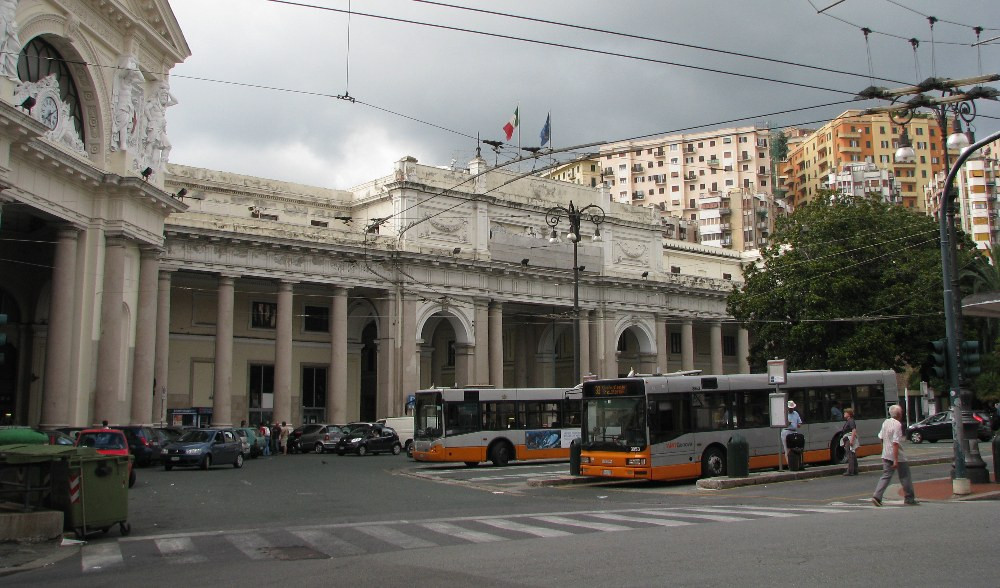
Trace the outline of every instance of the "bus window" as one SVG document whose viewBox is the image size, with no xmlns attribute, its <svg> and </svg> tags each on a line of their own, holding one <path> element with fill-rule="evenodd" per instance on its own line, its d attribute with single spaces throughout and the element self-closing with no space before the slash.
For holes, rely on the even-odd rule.
<svg viewBox="0 0 1000 588">
<path fill-rule="evenodd" d="M 482 403 L 482 430 L 505 430 L 518 428 L 515 417 L 515 406 L 514 402 L 506 401 L 504 402 L 486 402 Z"/>
<path fill-rule="evenodd" d="M 578 399 L 566 399 L 563 404 L 563 426 L 574 427 L 581 427 L 581 401 Z"/>
<path fill-rule="evenodd" d="M 854 388 L 855 396 L 855 419 L 875 419 L 887 416 L 885 408 L 885 399 L 884 388 L 879 385 L 859 385 Z"/>
<path fill-rule="evenodd" d="M 559 427 L 559 403 L 554 401 L 552 402 L 525 402 L 521 404 L 522 410 L 520 420 L 527 429 Z"/>
<path fill-rule="evenodd" d="M 726 401 L 726 393 L 693 393 L 691 397 L 691 406 L 694 419 L 693 426 L 694 430 L 699 431 L 721 430 L 728 429 L 731 416 L 731 411 Z"/>
<path fill-rule="evenodd" d="M 446 436 L 452 436 L 476 431 L 480 430 L 477 424 L 478 408 L 478 402 L 455 402 L 446 404 L 446 417 L 445 421 L 447 426 Z"/>
<path fill-rule="evenodd" d="M 741 406 L 741 412 L 743 416 L 742 422 L 736 422 L 737 427 L 742 428 L 767 427 L 770 425 L 769 413 L 768 390 L 763 390 L 754 392 L 746 391 L 737 393 Z"/>
<path fill-rule="evenodd" d="M 649 429 L 650 443 L 660 443 L 672 440 L 688 432 L 688 428 L 685 416 L 687 412 L 686 402 L 688 397 L 682 394 L 665 396 L 650 396 Z"/>
</svg>

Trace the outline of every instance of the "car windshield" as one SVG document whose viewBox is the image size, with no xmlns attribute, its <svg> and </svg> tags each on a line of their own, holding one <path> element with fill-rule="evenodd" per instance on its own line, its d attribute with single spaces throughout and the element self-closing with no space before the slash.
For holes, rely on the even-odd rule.
<svg viewBox="0 0 1000 588">
<path fill-rule="evenodd" d="M 181 442 L 207 442 L 212 440 L 215 434 L 211 431 L 206 431 L 196 430 L 194 431 L 190 431 L 184 434 L 180 439 Z"/>
<path fill-rule="evenodd" d="M 100 432 L 102 433 L 88 433 L 80 435 L 79 445 L 85 447 L 91 447 L 97 449 L 126 449 L 127 445 L 121 433 Z"/>
<path fill-rule="evenodd" d="M 348 425 L 343 427 L 341 431 L 343 435 L 348 435 L 363 436 L 367 434 L 371 429 L 371 425 L 361 424 L 356 425 Z"/>
</svg>

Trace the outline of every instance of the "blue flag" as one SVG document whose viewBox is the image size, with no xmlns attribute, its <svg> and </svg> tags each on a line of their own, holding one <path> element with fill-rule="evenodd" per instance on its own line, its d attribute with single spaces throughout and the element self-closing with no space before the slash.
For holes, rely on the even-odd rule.
<svg viewBox="0 0 1000 588">
<path fill-rule="evenodd" d="M 541 131 L 540 136 L 540 146 L 545 146 L 549 142 L 550 138 L 550 114 L 548 114 L 544 125 Z"/>
</svg>

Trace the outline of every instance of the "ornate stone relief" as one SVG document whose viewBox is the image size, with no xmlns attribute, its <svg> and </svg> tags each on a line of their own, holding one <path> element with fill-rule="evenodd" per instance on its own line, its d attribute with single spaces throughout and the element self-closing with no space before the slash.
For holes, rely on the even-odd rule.
<svg viewBox="0 0 1000 588">
<path fill-rule="evenodd" d="M 144 91 L 145 78 L 139 70 L 135 55 L 128 54 L 121 57 L 119 61 L 119 68 L 115 75 L 112 96 L 112 106 L 113 110 L 110 151 L 130 151 L 134 153 L 138 152 L 140 140 L 139 125 L 143 117 Z"/>
<path fill-rule="evenodd" d="M 17 64 L 22 47 L 19 38 L 19 28 L 15 19 L 18 0 L 0 0 L 0 52 L 0 74 L 14 81 L 18 81 Z"/>
<path fill-rule="evenodd" d="M 51 141 L 71 149 L 84 156 L 87 155 L 85 147 L 73 123 L 70 113 L 70 106 L 61 99 L 59 86 L 54 73 L 36 82 L 22 82 L 15 91 L 13 99 L 15 104 L 22 104 L 29 96 L 35 100 L 35 104 L 29 111 L 31 117 L 50 129 L 43 135 Z"/>
<path fill-rule="evenodd" d="M 639 260 L 645 257 L 648 252 L 648 248 L 646 244 L 640 243 L 632 243 L 621 241 L 616 241 L 614 245 L 616 251 L 615 262 L 623 261 L 626 258 L 633 260 Z"/>
</svg>

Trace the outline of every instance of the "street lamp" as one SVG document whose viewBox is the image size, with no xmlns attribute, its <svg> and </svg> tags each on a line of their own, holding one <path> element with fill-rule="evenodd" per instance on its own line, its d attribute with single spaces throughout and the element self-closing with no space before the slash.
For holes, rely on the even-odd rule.
<svg viewBox="0 0 1000 588">
<path fill-rule="evenodd" d="M 958 80 L 929 78 L 917 85 L 893 90 L 870 87 L 858 94 L 859 99 L 878 98 L 892 100 L 891 106 L 866 110 L 866 114 L 887 113 L 894 124 L 902 126 L 908 123 L 919 109 L 926 108 L 935 114 L 944 141 L 947 137 L 944 153 L 945 169 L 950 171 L 943 191 L 938 213 L 942 268 L 945 319 L 946 325 L 948 378 L 953 411 L 954 443 L 953 491 L 957 494 L 969 494 L 969 482 L 989 482 L 989 474 L 976 445 L 970 453 L 964 428 L 964 414 L 971 409 L 971 397 L 964 387 L 965 379 L 961 368 L 960 337 L 961 307 L 958 295 L 957 252 L 955 217 L 957 191 L 953 190 L 954 171 L 950 163 L 949 149 L 962 150 L 969 147 L 969 140 L 961 130 L 961 120 L 970 123 L 976 116 L 975 100 L 982 98 L 995 100 L 1000 94 L 997 90 L 979 85 L 966 89 L 962 87 L 1000 80 L 1000 75 L 991 74 Z M 901 163 L 912 162 L 915 156 L 905 128 L 895 158 Z M 972 152 L 960 153 L 955 170 Z M 948 129 L 949 114 L 954 119 L 954 132 L 949 136 Z M 940 97 L 931 97 L 924 92 L 940 91 Z M 910 97 L 907 101 L 901 102 L 902 97 Z"/>
<path fill-rule="evenodd" d="M 554 244 L 561 241 L 556 228 L 564 216 L 569 221 L 569 231 L 566 238 L 573 244 L 573 265 L 574 287 L 573 316 L 573 342 L 574 346 L 573 369 L 574 385 L 581 381 L 580 367 L 579 276 L 581 269 L 578 259 L 578 244 L 582 237 L 581 232 L 581 221 L 585 219 L 592 223 L 595 227 L 592 239 L 595 243 L 601 241 L 600 225 L 605 221 L 605 210 L 596 204 L 590 204 L 578 210 L 570 200 L 568 207 L 557 206 L 546 210 L 546 222 L 551 228 L 549 242 Z"/>
</svg>

